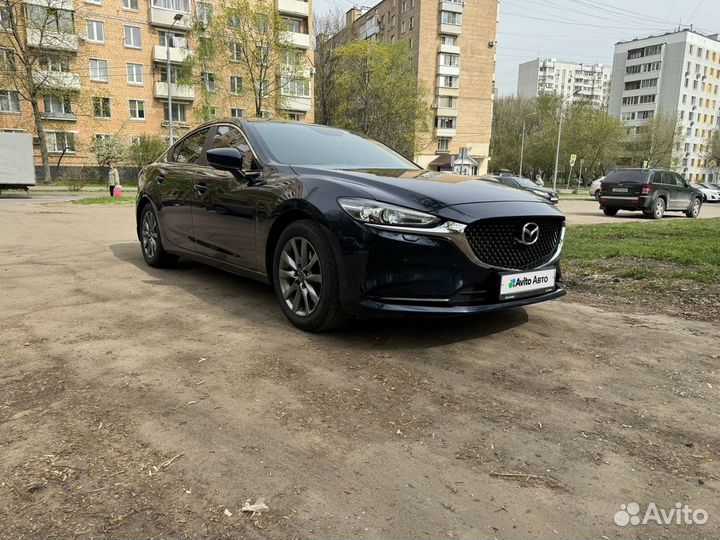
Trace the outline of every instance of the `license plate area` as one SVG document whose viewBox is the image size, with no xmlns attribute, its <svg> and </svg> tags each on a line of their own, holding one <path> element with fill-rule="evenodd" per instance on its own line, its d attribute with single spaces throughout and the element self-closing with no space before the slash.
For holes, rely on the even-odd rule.
<svg viewBox="0 0 720 540">
<path fill-rule="evenodd" d="M 557 270 L 553 268 L 545 270 L 501 274 L 499 300 L 510 300 L 554 291 L 556 286 L 556 278 Z"/>
<path fill-rule="evenodd" d="M 628 188 L 620 187 L 613 187 L 612 190 L 613 193 L 628 193 L 629 191 L 629 189 Z"/>
</svg>

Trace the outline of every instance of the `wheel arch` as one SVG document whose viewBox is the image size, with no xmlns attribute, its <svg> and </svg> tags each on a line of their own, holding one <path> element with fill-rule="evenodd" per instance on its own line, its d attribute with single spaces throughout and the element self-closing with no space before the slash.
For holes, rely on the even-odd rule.
<svg viewBox="0 0 720 540">
<path fill-rule="evenodd" d="M 156 207 L 149 196 L 145 194 L 141 196 L 141 197 L 136 204 L 136 233 L 139 241 L 140 239 L 140 222 L 141 216 L 143 211 L 146 206 L 151 205 L 156 211 Z"/>
</svg>

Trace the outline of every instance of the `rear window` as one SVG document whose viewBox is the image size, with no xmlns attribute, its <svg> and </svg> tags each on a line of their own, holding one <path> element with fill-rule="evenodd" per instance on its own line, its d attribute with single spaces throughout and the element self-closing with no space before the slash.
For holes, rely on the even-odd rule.
<svg viewBox="0 0 720 540">
<path fill-rule="evenodd" d="M 646 183 L 648 176 L 648 171 L 644 170 L 619 170 L 609 173 L 602 181 L 603 184 L 626 183 L 633 183 L 642 184 Z"/>
</svg>

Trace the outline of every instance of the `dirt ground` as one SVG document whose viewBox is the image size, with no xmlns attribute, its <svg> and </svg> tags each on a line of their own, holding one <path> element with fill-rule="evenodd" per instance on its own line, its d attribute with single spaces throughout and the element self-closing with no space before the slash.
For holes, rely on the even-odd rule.
<svg viewBox="0 0 720 540">
<path fill-rule="evenodd" d="M 361 321 L 339 332 L 312 336 L 293 329 L 285 320 L 268 287 L 189 262 L 166 272 L 145 267 L 134 233 L 133 207 L 76 206 L 68 203 L 0 199 L 0 538 L 74 537 L 269 538 L 570 538 L 720 537 L 720 359 L 718 322 L 691 322 L 656 314 L 595 308 L 586 297 L 578 304 L 571 294 L 563 300 L 486 316 L 447 320 Z M 670 509 L 678 502 L 709 512 L 706 525 L 614 525 L 613 515 L 630 501 Z M 242 505 L 262 498 L 270 510 L 259 514 L 242 513 Z"/>
</svg>

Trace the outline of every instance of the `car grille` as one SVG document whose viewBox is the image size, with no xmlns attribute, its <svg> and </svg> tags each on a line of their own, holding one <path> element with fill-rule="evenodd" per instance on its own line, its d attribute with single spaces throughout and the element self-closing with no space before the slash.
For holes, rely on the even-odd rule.
<svg viewBox="0 0 720 540">
<path fill-rule="evenodd" d="M 476 257 L 482 262 L 490 266 L 507 269 L 528 270 L 540 267 L 549 262 L 557 251 L 562 237 L 563 220 L 558 218 L 538 217 L 514 217 L 489 219 L 475 222 L 466 228 L 466 237 Z M 529 223 L 534 223 L 538 225 L 540 230 L 537 242 L 532 245 L 524 245 L 520 240 L 524 226 Z"/>
</svg>

